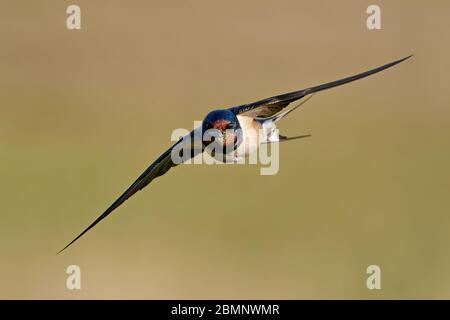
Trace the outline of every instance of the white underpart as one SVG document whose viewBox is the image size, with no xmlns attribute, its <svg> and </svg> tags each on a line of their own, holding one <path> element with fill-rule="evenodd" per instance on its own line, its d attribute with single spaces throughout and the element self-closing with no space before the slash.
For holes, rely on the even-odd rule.
<svg viewBox="0 0 450 320">
<path fill-rule="evenodd" d="M 243 137 L 243 141 L 236 150 L 235 155 L 236 160 L 239 160 L 245 157 L 253 154 L 258 151 L 259 146 L 263 143 L 279 141 L 278 133 L 276 129 L 276 125 L 274 121 L 266 121 L 262 123 L 258 121 L 251 117 L 237 115 L 242 131 Z"/>
<path fill-rule="evenodd" d="M 265 139 L 261 143 L 279 142 L 279 135 L 276 124 L 274 121 L 266 121 L 262 123 L 262 131 L 263 129 Z"/>
</svg>

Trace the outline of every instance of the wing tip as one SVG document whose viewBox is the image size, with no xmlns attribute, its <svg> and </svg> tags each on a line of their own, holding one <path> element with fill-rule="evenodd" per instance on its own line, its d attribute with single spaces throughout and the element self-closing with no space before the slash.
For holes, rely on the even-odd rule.
<svg viewBox="0 0 450 320">
<path fill-rule="evenodd" d="M 77 240 L 81 237 L 81 235 L 77 237 L 73 240 L 60 250 L 55 254 L 58 255 L 60 254 L 68 248 Z"/>
<path fill-rule="evenodd" d="M 60 255 L 66 248 L 67 250 L 67 246 L 57 252 L 56 255 Z"/>
<path fill-rule="evenodd" d="M 57 252 L 57 256 L 68 248 L 73 244 L 85 234 L 92 228 L 107 215 L 103 214 L 98 218 L 82 232 L 70 242 L 63 248 L 59 251 Z M 107 212 L 104 212 L 109 214 L 111 212 L 105 211 Z"/>
<path fill-rule="evenodd" d="M 396 64 L 402 62 L 411 58 L 415 56 L 415 54 L 411 54 L 395 62 Z"/>
</svg>

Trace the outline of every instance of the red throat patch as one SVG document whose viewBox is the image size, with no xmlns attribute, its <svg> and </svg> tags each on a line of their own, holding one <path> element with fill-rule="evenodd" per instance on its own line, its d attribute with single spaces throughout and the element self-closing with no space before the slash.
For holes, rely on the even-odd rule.
<svg viewBox="0 0 450 320">
<path fill-rule="evenodd" d="M 230 123 L 230 121 L 222 119 L 218 120 L 216 120 L 211 123 L 214 129 L 225 130 L 226 130 L 228 126 Z"/>
</svg>

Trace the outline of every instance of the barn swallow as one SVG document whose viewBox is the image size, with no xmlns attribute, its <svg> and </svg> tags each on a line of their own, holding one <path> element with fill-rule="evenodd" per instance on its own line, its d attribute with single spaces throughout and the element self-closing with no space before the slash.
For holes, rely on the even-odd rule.
<svg viewBox="0 0 450 320">
<path fill-rule="evenodd" d="M 288 137 L 276 134 L 276 123 L 281 119 L 307 101 L 314 93 L 352 82 L 374 74 L 396 65 L 410 58 L 412 55 L 356 75 L 304 89 L 267 98 L 251 103 L 224 109 L 214 110 L 208 113 L 202 122 L 202 124 L 185 137 L 177 142 L 156 159 L 137 179 L 133 184 L 94 221 L 74 239 L 63 248 L 59 253 L 66 249 L 138 191 L 140 191 L 156 178 L 164 174 L 173 167 L 179 164 L 172 159 L 172 151 L 188 140 L 190 152 L 184 155 L 185 159 L 192 158 L 208 149 L 211 140 L 206 141 L 202 133 L 212 130 L 219 133 L 218 139 L 222 144 L 225 150 L 232 150 L 224 155 L 237 159 L 247 156 L 255 152 L 262 143 L 279 142 L 301 138 L 306 136 Z M 259 130 L 264 128 L 265 136 L 257 138 L 249 133 L 252 129 Z M 242 138 L 248 140 L 245 144 L 239 142 Z M 299 104 L 291 107 L 292 103 L 301 100 Z M 200 143 L 191 143 L 200 137 Z M 192 140 L 184 138 L 192 138 Z"/>
</svg>

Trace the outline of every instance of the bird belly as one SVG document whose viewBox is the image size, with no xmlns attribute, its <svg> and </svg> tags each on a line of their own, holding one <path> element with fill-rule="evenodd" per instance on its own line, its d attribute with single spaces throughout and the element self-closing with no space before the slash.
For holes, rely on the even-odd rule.
<svg viewBox="0 0 450 320">
<path fill-rule="evenodd" d="M 242 134 L 243 140 L 236 150 L 236 158 L 243 158 L 252 154 L 256 152 L 259 146 L 263 139 L 260 139 L 260 130 L 262 127 L 259 122 L 255 121 L 254 118 L 243 116 L 238 115 L 237 117 L 239 121 L 242 130 Z"/>
</svg>

